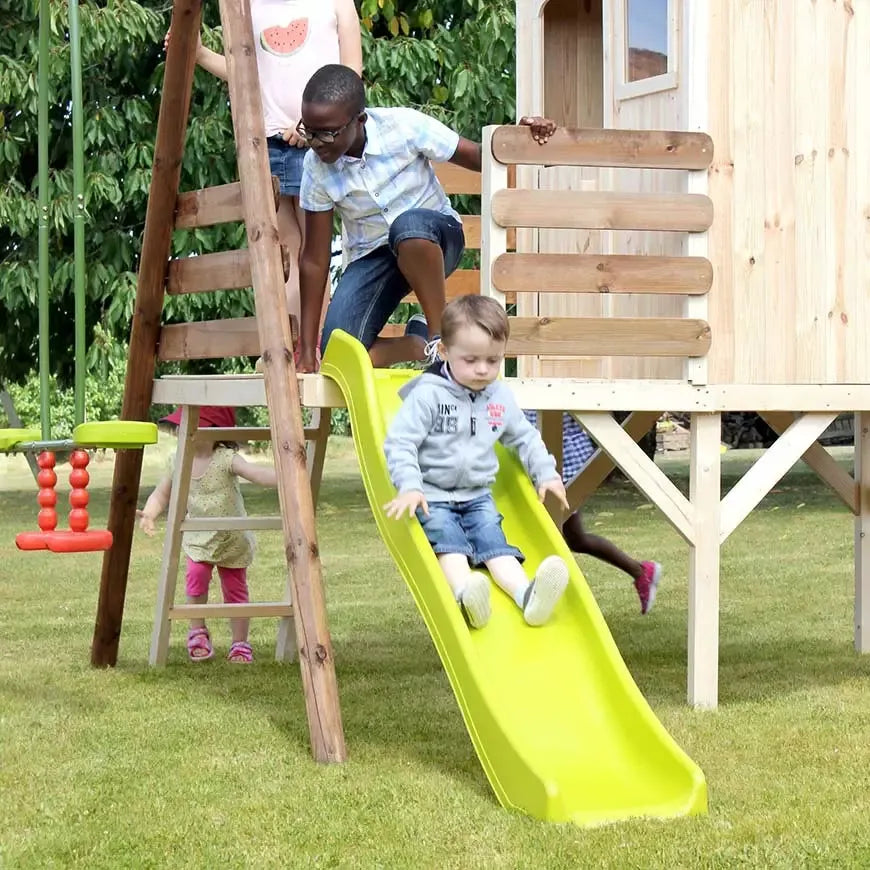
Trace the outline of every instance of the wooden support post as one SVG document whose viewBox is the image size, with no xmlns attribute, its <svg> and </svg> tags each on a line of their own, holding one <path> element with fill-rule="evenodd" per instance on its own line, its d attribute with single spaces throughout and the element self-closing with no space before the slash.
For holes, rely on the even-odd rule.
<svg viewBox="0 0 870 870">
<path fill-rule="evenodd" d="M 182 536 L 182 526 L 186 515 L 195 448 L 194 444 L 199 423 L 200 407 L 183 405 L 178 432 L 178 441 L 176 457 L 176 470 L 168 508 L 163 550 L 149 657 L 149 665 L 162 667 L 167 661 L 171 632 L 170 611 L 173 607 L 181 552 Z"/>
<path fill-rule="evenodd" d="M 192 87 L 196 46 L 200 30 L 201 0 L 175 0 L 171 23 L 172 35 L 167 54 L 164 77 L 164 88 L 159 113 L 152 175 L 146 217 L 121 416 L 125 420 L 144 421 L 149 419 L 153 379 L 164 298 L 164 283 L 169 255 Z M 113 545 L 104 556 L 90 663 L 99 667 L 116 665 L 121 630 L 143 454 L 140 450 L 120 450 L 116 456 L 108 528 L 113 536 Z"/>
<path fill-rule="evenodd" d="M 599 446 L 625 474 L 662 512 L 666 518 L 688 543 L 692 543 L 694 535 L 695 516 L 693 506 L 678 489 L 623 429 L 610 413 L 582 411 L 573 414 Z"/>
<path fill-rule="evenodd" d="M 322 474 L 331 426 L 331 408 L 314 408 L 310 410 L 312 415 L 309 428 L 306 432 L 310 436 L 307 446 L 307 469 L 311 486 L 312 500 L 316 510 L 319 497 L 319 491 L 322 478 Z"/>
<path fill-rule="evenodd" d="M 616 466 L 604 451 L 598 450 L 593 456 L 576 479 L 568 489 L 568 500 L 574 510 L 582 507 L 606 479 Z M 649 432 L 661 415 L 659 411 L 637 411 L 632 413 L 620 425 L 636 444 Z"/>
<path fill-rule="evenodd" d="M 854 617 L 854 630 L 855 648 L 860 653 L 870 652 L 870 412 L 864 411 L 855 414 L 854 429 L 854 446 L 855 479 L 858 485 L 858 509 L 855 520 L 854 545 L 855 550 L 854 567 L 855 594 Z"/>
<path fill-rule="evenodd" d="M 273 450 L 278 476 L 278 492 L 282 513 L 288 565 L 292 577 L 294 614 L 302 679 L 313 755 L 320 762 L 342 762 L 346 757 L 332 647 L 328 629 L 311 490 L 306 468 L 306 451 L 289 320 L 286 305 L 276 215 L 271 199 L 271 182 L 249 4 L 248 0 L 220 0 L 221 19 L 224 29 L 229 88 L 256 307 L 258 331 L 264 367 L 266 397 L 270 412 Z"/>
<path fill-rule="evenodd" d="M 721 421 L 719 413 L 693 413 L 691 419 L 690 498 L 693 508 L 694 541 L 690 543 L 688 626 L 688 703 L 694 707 L 715 708 L 718 702 L 719 571 L 720 565 L 719 520 L 721 455 L 720 451 Z"/>
<path fill-rule="evenodd" d="M 835 493 L 854 515 L 858 513 L 858 488 L 855 480 L 840 466 L 823 445 L 815 441 L 804 453 L 801 458 Z M 795 414 L 787 412 L 766 411 L 760 415 L 779 437 L 794 423 Z"/>
<path fill-rule="evenodd" d="M 563 411 L 537 411 L 537 425 L 547 448 L 554 457 L 559 470 L 563 469 Z M 556 526 L 560 529 L 564 520 L 564 508 L 549 494 L 545 506 Z"/>
</svg>

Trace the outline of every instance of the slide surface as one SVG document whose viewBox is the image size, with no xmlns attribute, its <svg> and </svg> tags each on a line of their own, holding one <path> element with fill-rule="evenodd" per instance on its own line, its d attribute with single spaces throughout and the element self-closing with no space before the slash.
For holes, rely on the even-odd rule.
<svg viewBox="0 0 870 870">
<path fill-rule="evenodd" d="M 501 805 L 550 821 L 594 825 L 635 817 L 672 817 L 706 812 L 707 796 L 703 773 L 669 736 L 632 680 L 585 580 L 515 457 L 503 451 L 494 492 L 508 540 L 526 553 L 526 569 L 531 575 L 545 556 L 554 553 L 563 556 L 571 569 L 571 581 L 550 622 L 541 628 L 526 627 L 518 607 L 493 585 L 491 622 L 481 631 L 468 629 L 417 520 L 389 520 L 381 507 L 394 496 L 382 447 L 387 423 L 401 403 L 397 390 L 415 372 L 373 369 L 361 344 L 338 331 L 332 337 L 320 372 L 338 383 L 348 405 L 361 472 L 378 529 L 412 593 L 441 658 L 481 764 Z"/>
</svg>

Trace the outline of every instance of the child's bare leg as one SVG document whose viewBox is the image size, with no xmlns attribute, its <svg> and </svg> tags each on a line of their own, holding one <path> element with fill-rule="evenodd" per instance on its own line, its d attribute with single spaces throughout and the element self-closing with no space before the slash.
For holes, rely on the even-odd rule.
<svg viewBox="0 0 870 870">
<path fill-rule="evenodd" d="M 519 561 L 514 556 L 504 555 L 488 560 L 485 564 L 496 584 L 522 609 L 524 605 L 524 600 L 530 586 L 530 582 Z"/>
<path fill-rule="evenodd" d="M 623 571 L 634 579 L 641 577 L 644 572 L 642 564 L 629 556 L 610 541 L 604 538 L 588 533 L 583 526 L 580 513 L 575 511 L 565 522 L 562 527 L 562 534 L 569 548 L 576 553 L 588 555 L 605 562 Z"/>
<path fill-rule="evenodd" d="M 471 570 L 466 556 L 457 552 L 447 554 L 439 554 L 437 558 L 455 598 L 463 610 L 470 625 L 475 628 L 481 628 L 488 622 L 490 614 L 489 582 L 485 576 Z"/>
<path fill-rule="evenodd" d="M 654 604 L 662 574 L 661 564 L 651 561 L 640 562 L 630 557 L 607 539 L 590 534 L 584 530 L 579 512 L 575 512 L 563 523 L 562 534 L 567 544 L 573 552 L 590 555 L 621 570 L 630 576 L 640 600 L 642 614 L 648 613 Z"/>
<path fill-rule="evenodd" d="M 198 596 L 186 596 L 186 600 L 188 604 L 208 604 L 208 591 Z M 201 619 L 190 619 L 190 629 L 205 628 L 206 626 L 205 620 L 200 618 Z"/>
<path fill-rule="evenodd" d="M 522 611 L 526 622 L 530 625 L 539 626 L 548 620 L 567 586 L 568 578 L 568 570 L 563 560 L 556 556 L 547 557 L 541 563 L 536 572 L 534 580 L 531 584 L 517 558 L 508 555 L 496 557 L 487 561 L 486 565 L 498 585 L 515 601 Z"/>
<path fill-rule="evenodd" d="M 427 321 L 430 337 L 440 335 L 441 327 L 441 319 L 446 302 L 446 287 L 444 254 L 440 245 L 427 239 L 419 238 L 408 238 L 397 245 L 397 260 L 399 269 L 418 299 Z"/>
</svg>

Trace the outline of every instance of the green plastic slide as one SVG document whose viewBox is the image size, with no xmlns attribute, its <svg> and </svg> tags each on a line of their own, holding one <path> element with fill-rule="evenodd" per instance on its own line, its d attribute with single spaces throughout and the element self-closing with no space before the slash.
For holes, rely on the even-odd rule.
<svg viewBox="0 0 870 870">
<path fill-rule="evenodd" d="M 417 520 L 388 520 L 382 508 L 394 495 L 383 451 L 386 425 L 401 403 L 397 390 L 415 372 L 373 369 L 362 346 L 343 332 L 333 333 L 320 372 L 336 381 L 347 403 L 364 483 L 378 529 L 412 593 L 441 658 L 481 764 L 500 803 L 547 821 L 595 825 L 636 817 L 671 817 L 707 812 L 705 776 L 664 729 L 633 682 L 583 576 L 516 458 L 505 450 L 494 492 L 508 539 L 526 554 L 525 568 L 532 574 L 545 556 L 555 553 L 563 557 L 572 571 L 569 586 L 551 621 L 540 629 L 527 627 L 517 606 L 493 585 L 491 622 L 482 630 L 468 629 Z"/>
</svg>

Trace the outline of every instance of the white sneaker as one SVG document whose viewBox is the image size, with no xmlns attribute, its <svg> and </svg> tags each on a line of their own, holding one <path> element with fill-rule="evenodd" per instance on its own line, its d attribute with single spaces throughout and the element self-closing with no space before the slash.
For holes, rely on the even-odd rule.
<svg viewBox="0 0 870 870">
<path fill-rule="evenodd" d="M 568 583 L 568 568 L 564 561 L 558 556 L 549 556 L 542 561 L 528 590 L 524 602 L 523 612 L 526 623 L 532 626 L 539 626 L 544 624 L 551 616 Z"/>
<path fill-rule="evenodd" d="M 490 594 L 490 583 L 487 577 L 479 572 L 472 572 L 468 578 L 467 584 L 460 598 L 460 607 L 469 625 L 473 628 L 483 628 L 489 620 L 491 615 Z"/>
</svg>

